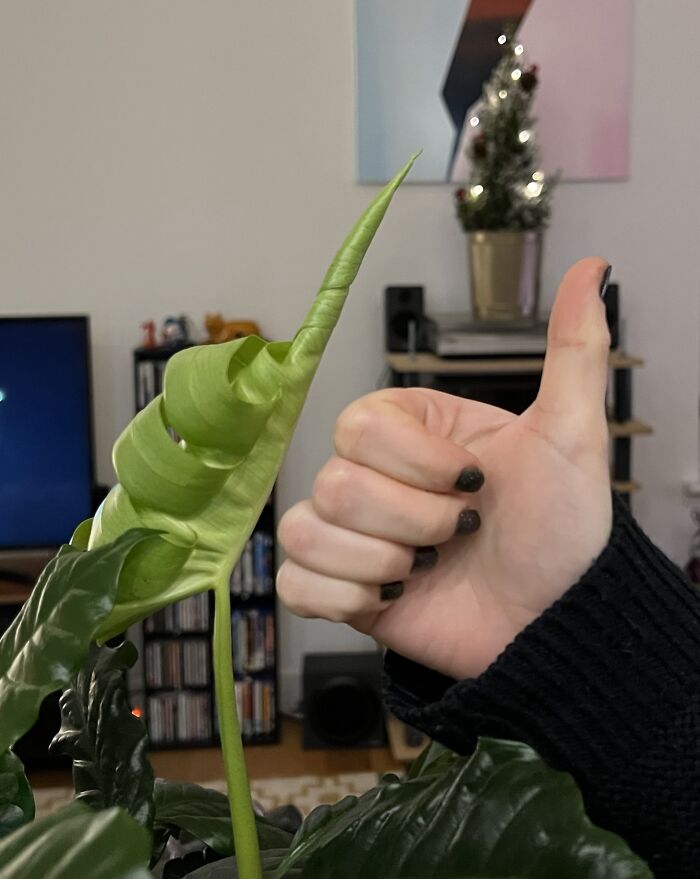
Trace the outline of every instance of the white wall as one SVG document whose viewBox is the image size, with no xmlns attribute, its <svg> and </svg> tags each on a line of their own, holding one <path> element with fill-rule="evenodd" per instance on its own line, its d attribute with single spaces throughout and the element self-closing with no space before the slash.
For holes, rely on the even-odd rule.
<svg viewBox="0 0 700 879">
<path fill-rule="evenodd" d="M 110 480 L 109 448 L 132 411 L 130 356 L 142 319 L 185 311 L 198 318 L 208 309 L 257 318 L 266 333 L 282 339 L 293 333 L 338 243 L 375 190 L 355 185 L 353 0 L 257 0 L 253 3 L 224 0 L 2 0 L 0 14 L 0 311 L 7 313 L 88 311 L 92 317 L 99 476 Z M 637 443 L 635 469 L 646 487 L 635 506 L 652 536 L 678 560 L 684 555 L 691 528 L 678 489 L 697 469 L 697 410 L 700 321 L 699 192 L 700 118 L 698 114 L 700 7 L 694 0 L 674 0 L 672 15 L 665 0 L 636 0 L 632 177 L 628 183 L 562 185 L 547 246 L 545 277 L 549 300 L 561 271 L 577 257 L 595 251 L 611 258 L 623 287 L 629 349 L 646 357 L 648 367 L 637 376 L 636 411 L 656 426 L 656 436 Z M 381 291 L 388 282 L 424 283 L 433 310 L 459 309 L 466 297 L 463 237 L 452 215 L 451 190 L 445 186 L 403 187 L 367 259 L 313 389 L 279 484 L 282 509 L 308 493 L 315 472 L 329 453 L 333 420 L 345 403 L 373 388 L 382 368 Z M 294 697 L 294 679 L 303 650 L 365 646 L 365 641 L 344 628 L 283 618 L 282 663 L 289 703 Z"/>
</svg>

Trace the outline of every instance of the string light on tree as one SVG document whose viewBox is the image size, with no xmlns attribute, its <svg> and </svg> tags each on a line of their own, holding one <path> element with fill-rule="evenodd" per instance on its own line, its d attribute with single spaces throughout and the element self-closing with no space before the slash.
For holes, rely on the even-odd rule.
<svg viewBox="0 0 700 879">
<path fill-rule="evenodd" d="M 543 184 L 534 180 L 529 182 L 525 188 L 525 194 L 528 198 L 533 199 L 538 198 L 542 195 L 543 189 Z"/>
<path fill-rule="evenodd" d="M 549 216 L 552 189 L 556 183 L 556 175 L 545 174 L 541 167 L 536 141 L 535 121 L 532 116 L 532 104 L 538 81 L 538 67 L 526 61 L 526 53 L 512 33 L 504 32 L 498 39 L 502 52 L 502 56 L 484 87 L 482 98 L 468 117 L 466 128 L 471 133 L 467 148 L 471 171 L 470 179 L 454 195 L 459 218 L 465 231 L 480 230 L 534 230 L 546 227 Z"/>
</svg>

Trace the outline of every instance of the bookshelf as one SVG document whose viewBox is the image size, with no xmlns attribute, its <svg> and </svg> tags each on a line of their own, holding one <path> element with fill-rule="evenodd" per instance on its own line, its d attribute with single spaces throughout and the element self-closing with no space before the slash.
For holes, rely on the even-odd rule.
<svg viewBox="0 0 700 879">
<path fill-rule="evenodd" d="M 213 595 L 208 592 L 186 599 L 163 609 L 145 620 L 135 638 L 140 644 L 141 659 L 130 682 L 132 704 L 145 718 L 153 749 L 212 747 L 218 743 L 218 726 L 215 707 L 211 651 L 214 611 Z M 266 504 L 230 580 L 233 611 L 232 632 L 237 702 L 244 744 L 270 744 L 279 741 L 277 666 L 277 618 L 274 582 L 276 566 L 275 519 L 274 491 Z M 137 412 L 161 392 L 165 368 L 169 357 L 188 345 L 135 349 L 134 354 L 134 391 Z"/>
</svg>

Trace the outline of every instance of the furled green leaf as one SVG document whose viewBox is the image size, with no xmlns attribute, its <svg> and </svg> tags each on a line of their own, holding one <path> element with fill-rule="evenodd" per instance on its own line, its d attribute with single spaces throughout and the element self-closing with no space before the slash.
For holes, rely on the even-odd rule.
<svg viewBox="0 0 700 879">
<path fill-rule="evenodd" d="M 121 535 L 115 542 L 92 552 L 81 552 L 70 546 L 64 546 L 45 568 L 21 611 L 0 640 L 0 754 L 9 749 L 35 722 L 42 700 L 50 693 L 66 685 L 78 671 L 100 622 L 110 611 L 114 602 L 121 572 L 131 553 L 153 540 L 152 534 L 141 529 Z"/>
<path fill-rule="evenodd" d="M 164 379 L 164 391 L 138 414 L 117 441 L 113 456 L 119 484 L 112 490 L 94 518 L 89 547 L 99 547 L 131 527 L 148 527 L 164 533 L 158 544 L 135 552 L 127 565 L 114 610 L 101 629 L 103 640 L 167 604 L 225 582 L 269 495 L 321 357 L 362 260 L 394 194 L 413 163 L 413 158 L 373 201 L 348 236 L 327 273 L 317 298 L 292 342 L 266 342 L 255 336 L 222 344 L 193 347 L 177 353 L 169 360 Z M 172 430 L 182 439 L 173 441 Z"/>
<path fill-rule="evenodd" d="M 116 808 L 97 813 L 80 804 L 75 803 L 42 820 L 29 824 L 0 841 L 0 876 L 4 879 L 152 879 L 146 867 L 150 851 L 149 834 L 125 813 Z"/>
<path fill-rule="evenodd" d="M 201 840 L 222 855 L 231 855 L 234 851 L 230 813 L 227 797 L 223 793 L 191 784 L 169 782 L 158 779 L 155 786 L 155 827 L 166 827 L 172 830 L 182 830 Z M 260 849 L 287 849 L 292 839 L 291 834 L 256 815 L 256 824 Z"/>
<path fill-rule="evenodd" d="M 32 792 L 28 782 L 21 762 L 10 750 L 0 756 L 0 838 L 34 819 L 34 802 Z"/>
<path fill-rule="evenodd" d="M 443 774 L 425 774 L 403 783 L 381 786 L 358 798 L 347 798 L 336 806 L 315 809 L 293 840 L 288 858 L 277 868 L 276 879 L 286 875 L 289 867 L 302 864 L 302 879 L 416 879 L 507 879 L 652 879 L 652 874 L 619 837 L 592 825 L 586 816 L 579 791 L 570 775 L 551 770 L 526 744 L 482 739 L 472 757 L 457 760 Z"/>
<path fill-rule="evenodd" d="M 201 867 L 186 875 L 189 879 L 237 879 L 238 873 L 235 857 L 228 857 L 213 863 Z M 271 879 L 287 854 L 286 849 L 270 850 L 261 853 L 262 868 L 265 879 Z M 294 879 L 300 875 L 300 868 L 292 867 L 285 875 L 285 879 Z"/>
<path fill-rule="evenodd" d="M 139 823 L 150 829 L 153 820 L 154 806 L 153 798 L 154 774 L 147 757 L 148 739 L 145 724 L 131 713 L 127 695 L 126 672 L 135 662 L 138 655 L 133 643 L 125 641 L 115 649 L 93 645 L 83 666 L 69 688 L 64 691 L 60 701 L 62 725 L 52 744 L 52 749 L 64 753 L 72 759 L 74 786 L 77 799 L 98 810 L 119 805 Z"/>
</svg>

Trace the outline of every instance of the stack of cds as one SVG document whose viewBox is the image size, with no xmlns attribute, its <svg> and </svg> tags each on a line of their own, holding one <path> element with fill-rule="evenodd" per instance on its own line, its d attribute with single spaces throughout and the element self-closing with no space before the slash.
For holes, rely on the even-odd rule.
<svg viewBox="0 0 700 879">
<path fill-rule="evenodd" d="M 272 593 L 274 588 L 273 555 L 273 537 L 265 532 L 259 531 L 254 533 L 245 548 L 238 563 L 231 574 L 230 585 L 232 596 L 247 597 L 253 595 L 268 595 Z"/>
</svg>

